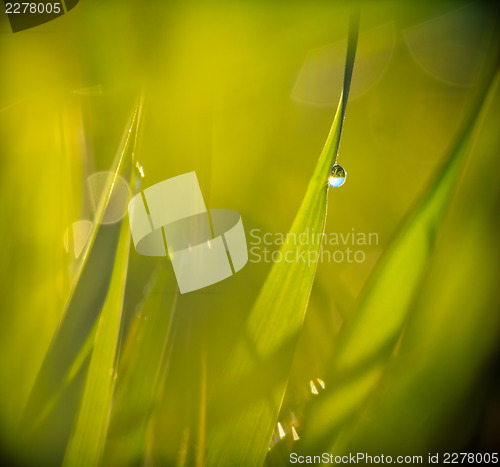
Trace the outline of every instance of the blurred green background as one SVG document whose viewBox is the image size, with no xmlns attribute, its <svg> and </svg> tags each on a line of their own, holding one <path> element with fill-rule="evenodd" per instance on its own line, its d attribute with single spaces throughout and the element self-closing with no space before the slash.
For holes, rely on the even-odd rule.
<svg viewBox="0 0 500 467">
<path fill-rule="evenodd" d="M 74 10 L 45 25 L 12 34 L 5 14 L 0 15 L 0 177 L 2 307 L 0 326 L 0 438 L 4 458 L 21 465 L 56 465 L 62 462 L 80 399 L 84 377 L 58 409 L 60 414 L 33 436 L 22 415 L 37 375 L 62 316 L 75 278 L 75 256 L 65 250 L 64 237 L 73 223 L 93 216 L 86 178 L 95 172 L 111 170 L 120 139 L 142 92 L 144 102 L 135 157 L 144 170 L 143 188 L 188 171 L 196 171 L 208 207 L 233 209 L 241 213 L 248 240 L 250 230 L 286 234 L 295 216 L 331 125 L 341 91 L 350 1 L 81 1 Z M 345 186 L 330 190 L 325 233 L 378 233 L 378 244 L 362 246 L 365 262 L 320 262 L 304 323 L 279 421 L 293 410 L 297 435 L 314 399 L 310 384 L 321 379 L 329 390 L 328 374 L 338 337 L 355 314 L 365 284 L 402 223 L 435 180 L 467 118 L 498 41 L 497 7 L 491 2 L 458 2 L 379 1 L 362 3 L 359 44 L 338 161 L 349 172 Z M 498 450 L 500 411 L 498 360 L 499 184 L 498 92 L 493 99 L 458 179 L 451 204 L 436 234 L 436 245 L 399 342 L 390 364 L 363 402 L 346 416 L 347 431 L 332 433 L 322 446 L 379 454 Z M 174 339 L 170 338 L 148 417 L 147 432 L 139 448 L 132 448 L 134 414 L 111 423 L 103 465 L 176 465 L 202 463 L 197 453 L 201 440 L 191 445 L 199 418 L 199 384 L 208 398 L 207 431 L 225 409 L 209 401 L 217 398 L 219 369 L 234 349 L 249 312 L 272 264 L 251 262 L 238 274 L 209 288 L 177 298 Z M 143 303 L 157 283 L 157 301 L 166 305 L 176 291 L 165 259 L 141 257 L 131 248 L 120 342 L 125 344 Z M 266 463 L 286 466 L 287 453 L 295 448 L 289 431 L 286 438 L 273 444 Z M 202 365 L 196 356 L 201 341 L 206 352 Z"/>
</svg>

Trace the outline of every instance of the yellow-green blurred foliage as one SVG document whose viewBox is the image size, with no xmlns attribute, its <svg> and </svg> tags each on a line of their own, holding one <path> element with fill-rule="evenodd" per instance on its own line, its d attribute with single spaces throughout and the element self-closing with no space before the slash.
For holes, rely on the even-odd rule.
<svg viewBox="0 0 500 467">
<path fill-rule="evenodd" d="M 42 26 L 13 34 L 3 13 L 0 17 L 0 265 L 2 290 L 0 320 L 0 443 L 6 456 L 33 465 L 61 462 L 69 432 L 46 432 L 43 446 L 21 442 L 28 429 L 20 425 L 25 405 L 69 297 L 74 277 L 74 261 L 63 243 L 68 228 L 79 219 L 93 219 L 86 180 L 94 171 L 110 170 L 122 133 L 142 91 L 145 100 L 136 157 L 144 169 L 143 187 L 189 171 L 196 171 L 208 207 L 233 209 L 241 213 L 249 243 L 251 230 L 285 234 L 291 226 L 329 131 L 341 91 L 350 2 L 314 1 L 82 1 L 72 11 Z M 326 379 L 338 335 L 355 314 L 363 286 L 400 225 L 430 187 L 462 129 L 492 54 L 494 4 L 487 3 L 394 1 L 363 2 L 357 55 L 338 161 L 349 172 L 345 186 L 330 190 L 325 233 L 377 233 L 378 242 L 363 246 L 364 261 L 320 262 L 299 343 L 284 405 L 306 418 L 311 378 L 325 378 L 326 390 L 336 382 Z M 402 356 L 382 371 L 367 400 L 353 412 L 340 440 L 332 437 L 323 447 L 387 453 L 417 454 L 444 447 L 494 450 L 492 430 L 499 429 L 498 376 L 496 382 L 496 413 L 493 408 L 491 362 L 498 353 L 498 225 L 499 175 L 498 99 L 495 95 L 456 185 L 456 192 L 442 225 L 437 226 L 437 242 L 395 354 Z M 152 416 L 141 453 L 124 454 L 126 461 L 143 457 L 167 466 L 187 453 L 188 464 L 200 457 L 189 457 L 190 443 L 200 443 L 200 393 L 216 397 L 218 371 L 230 352 L 272 264 L 252 261 L 238 274 L 204 291 L 178 297 L 176 312 L 182 317 L 159 378 L 160 390 L 148 412 Z M 122 344 L 149 289 L 143 290 L 165 259 L 139 257 L 132 247 L 123 319 Z M 118 465 L 128 442 L 117 420 L 107 454 Z M 208 350 L 204 364 L 196 357 L 200 339 Z M 70 424 L 77 401 L 67 402 Z M 280 464 L 284 455 L 267 460 Z M 344 245 L 325 248 L 345 251 Z"/>
</svg>

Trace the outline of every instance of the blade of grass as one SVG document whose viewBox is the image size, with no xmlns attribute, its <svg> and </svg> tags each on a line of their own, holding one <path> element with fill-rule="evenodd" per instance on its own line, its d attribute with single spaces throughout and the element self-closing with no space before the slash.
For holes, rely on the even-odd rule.
<svg viewBox="0 0 500 467">
<path fill-rule="evenodd" d="M 79 413 L 67 447 L 63 463 L 68 466 L 79 465 L 91 466 L 99 464 L 102 458 L 106 442 L 117 371 L 118 351 L 130 247 L 130 230 L 128 222 L 122 220 L 111 279 L 97 327 L 93 351 L 90 363 L 83 396 L 79 409 Z M 113 190 L 129 141 L 133 141 L 129 160 L 130 178 L 131 187 L 135 185 L 136 172 L 132 168 L 132 164 L 138 139 L 139 127 L 143 104 L 143 94 L 141 100 L 135 111 L 125 142 L 124 150 L 117 162 L 117 170 L 108 182 L 109 186 L 106 197 L 101 200 L 98 210 L 98 223 L 100 221 Z M 131 130 L 135 123 L 135 133 Z"/>
<path fill-rule="evenodd" d="M 261 465 L 264 461 L 274 426 L 281 406 L 294 353 L 307 305 L 317 265 L 320 243 L 316 237 L 305 244 L 284 243 L 280 251 L 284 258 L 288 255 L 298 259 L 292 262 L 282 261 L 274 264 L 247 321 L 245 333 L 234 355 L 229 361 L 224 373 L 228 387 L 220 392 L 217 399 L 211 402 L 212 417 L 215 421 L 214 426 L 207 434 L 207 465 Z M 338 109 L 330 132 L 299 210 L 290 230 L 297 237 L 302 233 L 313 232 L 314 237 L 324 232 L 327 204 L 327 179 L 332 166 L 335 162 L 339 144 L 356 50 L 359 20 L 357 11 L 351 18 L 345 70 L 345 79 Z M 221 414 L 226 414 L 226 419 L 222 419 Z"/>
<path fill-rule="evenodd" d="M 69 256 L 63 247 L 61 239 L 67 226 L 78 216 L 80 190 L 75 182 L 81 174 L 81 167 L 75 163 L 81 156 L 77 130 L 80 121 L 79 106 L 69 102 L 56 106 L 51 95 L 42 97 L 29 96 L 21 103 L 0 114 L 0 126 L 3 130 L 2 138 L 0 209 L 3 218 L 11 220 L 9 228 L 0 232 L 0 274 L 3 285 L 2 310 L 12 310 L 0 314 L 0 379 L 10 383 L 3 385 L 0 407 L 1 417 L 11 438 L 17 438 L 17 426 L 34 381 L 61 316 L 70 288 L 68 277 L 62 272 L 67 270 Z M 4 441 L 8 445 L 15 441 Z"/>
<path fill-rule="evenodd" d="M 485 113 L 495 74 L 489 74 L 463 127 L 441 173 L 412 214 L 408 217 L 372 276 L 358 309 L 352 320 L 344 326 L 335 350 L 328 382 L 333 385 L 311 408 L 303 435 L 303 450 L 309 452 L 317 452 L 325 443 L 330 447 L 340 427 L 360 408 L 379 381 L 387 359 L 395 350 L 432 258 L 437 234 L 458 182 L 464 160 L 469 152 L 472 141 L 479 130 L 481 117 Z"/>
<path fill-rule="evenodd" d="M 79 411 L 77 421 L 69 442 L 63 464 L 68 467 L 75 466 L 93 466 L 99 464 L 104 448 L 116 375 L 115 363 L 118 350 L 119 335 L 130 248 L 130 232 L 128 222 L 122 222 L 121 231 L 116 253 L 116 259 L 106 300 L 100 317 L 95 339 L 93 351 L 87 376 L 83 398 Z"/>
<path fill-rule="evenodd" d="M 111 169 L 113 176 L 109 178 L 105 190 L 98 207 L 89 243 L 83 255 L 75 285 L 67 303 L 66 308 L 43 362 L 30 394 L 19 428 L 25 434 L 34 420 L 39 420 L 39 415 L 44 411 L 46 406 L 61 389 L 73 362 L 84 345 L 99 313 L 103 305 L 111 276 L 120 224 L 107 226 L 99 224 L 110 198 L 117 178 L 126 165 L 130 167 L 130 160 L 126 160 L 132 131 L 137 121 L 138 109 L 136 108 L 127 125 L 118 151 Z"/>
<path fill-rule="evenodd" d="M 150 416 L 157 398 L 161 376 L 168 361 L 168 352 L 169 338 L 172 328 L 172 319 L 176 303 L 178 290 L 172 268 L 167 266 L 163 266 L 154 286 L 145 299 L 141 311 L 136 317 L 128 336 L 119 362 L 118 371 L 120 377 L 117 384 L 111 415 L 108 443 L 105 454 L 105 465 L 133 465 L 143 458 L 146 433 Z"/>
<path fill-rule="evenodd" d="M 200 368 L 200 378 L 198 418 L 198 428 L 196 444 L 196 448 L 195 467 L 203 467 L 205 463 L 206 427 L 206 403 L 207 381 L 207 366 L 205 350 L 203 344 L 200 357 L 201 361 Z"/>
<path fill-rule="evenodd" d="M 498 166 L 500 99 L 500 73 L 496 79 L 481 118 L 481 123 L 460 183 L 440 232 L 433 259 L 405 329 L 403 338 L 396 358 L 390 360 L 384 376 L 384 384 L 379 385 L 363 408 L 363 415 L 341 432 L 342 441 L 337 442 L 336 448 L 354 451 L 361 445 L 369 451 L 371 445 L 387 455 L 397 450 L 414 454 L 428 453 L 435 446 L 448 446 L 456 448 L 468 446 L 473 453 L 479 446 L 486 451 L 486 442 L 493 448 L 496 438 L 488 436 L 490 430 L 478 430 L 487 414 L 494 407 L 495 379 L 498 372 L 498 339 L 500 328 L 500 315 L 494 311 L 499 296 L 498 281 L 500 270 L 500 246 L 498 242 L 500 227 L 497 221 L 500 196 L 500 177 Z M 491 398 L 488 406 L 488 391 Z"/>
<path fill-rule="evenodd" d="M 66 450 L 64 465 L 91 465 L 99 463 L 104 449 L 116 376 L 116 364 L 127 274 L 130 245 L 130 234 L 128 223 L 122 221 L 110 284 L 96 330 L 93 350 L 83 396 L 79 409 L 79 413 Z M 123 151 L 115 158 L 116 171 L 108 179 L 105 190 L 106 196 L 101 198 L 97 212 L 95 225 L 99 226 L 102 216 L 110 198 L 124 159 L 129 142 L 133 141 L 127 168 L 130 174 L 130 183 L 134 185 L 135 173 L 131 168 L 139 132 L 139 124 L 142 111 L 143 97 L 135 110 L 128 132 L 124 137 Z"/>
</svg>

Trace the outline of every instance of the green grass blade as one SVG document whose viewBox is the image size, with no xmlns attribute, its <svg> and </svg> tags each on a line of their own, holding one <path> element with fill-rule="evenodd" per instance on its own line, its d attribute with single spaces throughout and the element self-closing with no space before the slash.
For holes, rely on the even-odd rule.
<svg viewBox="0 0 500 467">
<path fill-rule="evenodd" d="M 344 72 L 343 86 L 342 95 L 343 97 L 341 105 L 339 136 L 335 151 L 334 150 L 336 156 L 340 142 L 340 137 L 342 133 L 343 122 L 344 122 L 348 99 L 351 83 L 358 40 L 360 16 L 360 9 L 359 5 L 355 5 L 352 13 L 349 19 L 348 38 L 348 42 L 345 67 Z"/>
<path fill-rule="evenodd" d="M 355 452 L 360 445 L 369 452 L 372 446 L 387 455 L 400 452 L 425 455 L 437 446 L 449 446 L 453 448 L 467 445 L 477 426 L 476 404 L 482 404 L 486 413 L 494 407 L 494 396 L 483 390 L 496 378 L 498 364 L 492 356 L 498 348 L 498 332 L 500 328 L 500 316 L 491 305 L 498 302 L 498 276 L 500 272 L 500 246 L 497 241 L 500 230 L 500 224 L 491 221 L 497 217 L 500 194 L 500 174 L 498 170 L 498 151 L 500 136 L 497 130 L 500 110 L 499 74 L 495 85 L 481 118 L 481 122 L 463 178 L 454 197 L 438 238 L 433 260 L 428 270 L 408 323 L 396 358 L 391 359 L 384 374 L 384 381 L 374 391 L 354 423 L 342 430 L 342 440 L 336 443 L 335 451 Z M 488 436 L 491 431 L 485 430 L 478 445 L 473 437 L 472 446 L 481 446 L 484 441 L 494 447 L 496 438 Z M 464 224 L 464 212 L 468 214 Z"/>
<path fill-rule="evenodd" d="M 138 110 L 136 109 L 130 118 L 124 132 L 123 138 L 111 169 L 113 176 L 109 177 L 105 191 L 97 210 L 90 241 L 84 253 L 77 280 L 67 303 L 66 308 L 37 376 L 24 412 L 20 427 L 24 435 L 30 431 L 34 421 L 40 421 L 40 415 L 46 411 L 46 407 L 61 390 L 74 362 L 85 343 L 103 306 L 112 272 L 117 242 L 121 224 L 105 225 L 99 224 L 111 196 L 116 179 L 126 166 L 131 169 L 129 148 L 132 132 L 137 120 Z"/>
<path fill-rule="evenodd" d="M 370 402 L 364 411 L 367 415 L 354 427 L 350 441 L 358 445 L 365 439 L 367 432 L 373 432 L 372 443 L 378 446 L 381 452 L 388 453 L 396 446 L 403 451 L 428 453 L 435 445 L 444 445 L 451 435 L 456 446 L 465 444 L 475 428 L 477 421 L 473 411 L 476 403 L 483 404 L 485 412 L 491 412 L 495 402 L 488 402 L 487 391 L 479 391 L 497 378 L 499 362 L 493 357 L 498 348 L 498 335 L 500 327 L 500 314 L 494 312 L 498 297 L 498 279 L 500 272 L 500 245 L 498 241 L 500 226 L 497 221 L 500 196 L 500 173 L 498 169 L 498 149 L 500 145 L 500 134 L 497 130 L 500 113 L 500 83 L 498 74 L 494 92 L 475 142 L 466 171 L 467 176 L 460 185 L 452 204 L 437 245 L 435 257 L 426 277 L 411 319 L 408 323 L 397 359 L 388 368 L 384 385 L 376 389 L 375 403 Z M 494 431 L 485 430 L 482 439 L 493 447 L 497 437 L 485 435 Z M 464 209 L 466 205 L 467 221 L 464 224 Z M 408 369 L 403 374 L 401 368 Z"/>
<path fill-rule="evenodd" d="M 70 439 L 64 460 L 63 466 L 93 466 L 99 464 L 104 448 L 116 376 L 116 370 L 115 363 L 117 354 L 124 293 L 126 281 L 130 246 L 130 230 L 127 222 L 122 222 L 121 231 L 116 253 L 116 259 L 108 292 L 97 328 L 93 351 L 87 376 L 83 398 L 75 427 Z"/>
<path fill-rule="evenodd" d="M 177 287 L 172 268 L 168 265 L 164 265 L 151 291 L 145 299 L 142 309 L 135 318 L 121 354 L 118 369 L 118 380 L 111 415 L 110 426 L 104 464 L 109 465 L 134 465 L 143 459 L 146 432 L 150 416 L 157 398 L 162 373 L 167 364 L 169 337 L 172 326 L 172 318 L 177 296 Z"/>
<path fill-rule="evenodd" d="M 274 264 L 247 321 L 245 333 L 234 355 L 230 359 L 224 374 L 228 386 L 211 401 L 211 417 L 215 424 L 207 432 L 207 465 L 261 465 L 264 461 L 285 391 L 292 360 L 308 302 L 316 270 L 320 244 L 318 237 L 324 230 L 327 206 L 327 179 L 336 158 L 356 49 L 358 29 L 358 20 L 351 21 L 346 61 L 344 88 L 332 127 L 299 210 L 290 230 L 290 239 L 308 231 L 313 238 L 306 244 L 290 242 L 284 244 L 280 250 L 283 257 L 299 258 L 290 262 L 282 261 Z"/>
<path fill-rule="evenodd" d="M 2 311 L 0 319 L 0 378 L 3 382 L 0 409 L 0 418 L 5 424 L 10 440 L 4 439 L 4 444 L 13 446 L 18 435 L 16 428 L 37 374 L 60 318 L 70 287 L 67 276 L 60 273 L 69 267 L 68 255 L 62 245 L 61 239 L 67 227 L 80 213 L 78 181 L 81 174 L 80 167 L 71 164 L 81 153 L 76 130 L 81 108 L 77 105 L 53 106 L 54 100 L 48 95 L 37 99 L 26 99 L 25 104 L 16 105 L 0 113 L 0 127 L 4 129 L 1 139 L 2 149 L 0 159 L 0 211 L 4 219 L 11 219 L 9 226 L 0 232 L 0 267 L 2 278 Z"/>
<path fill-rule="evenodd" d="M 494 75 L 490 75 L 477 100 L 454 146 L 440 175 L 415 210 L 408 218 L 394 240 L 372 276 L 360 305 L 352 320 L 343 328 L 336 346 L 328 382 L 332 385 L 316 403 L 312 405 L 303 436 L 304 449 L 313 453 L 326 443 L 329 448 L 341 425 L 359 409 L 380 380 L 387 359 L 395 350 L 432 258 L 438 231 L 456 188 L 465 158 L 470 150 L 472 140 L 479 129 L 480 116 L 485 110 L 492 81 Z"/>
</svg>

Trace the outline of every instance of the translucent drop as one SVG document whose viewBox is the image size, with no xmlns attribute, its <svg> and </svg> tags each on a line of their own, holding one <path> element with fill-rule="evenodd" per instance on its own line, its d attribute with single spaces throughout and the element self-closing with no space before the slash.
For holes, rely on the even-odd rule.
<svg viewBox="0 0 500 467">
<path fill-rule="evenodd" d="M 142 179 L 143 177 L 144 179 L 144 175 L 145 176 L 143 167 L 141 166 L 139 162 L 136 163 L 136 168 L 138 172 Z"/>
<path fill-rule="evenodd" d="M 328 180 L 328 184 L 332 187 L 338 187 L 342 186 L 345 182 L 347 174 L 345 170 L 341 165 L 335 164 L 333 167 Z"/>
</svg>

